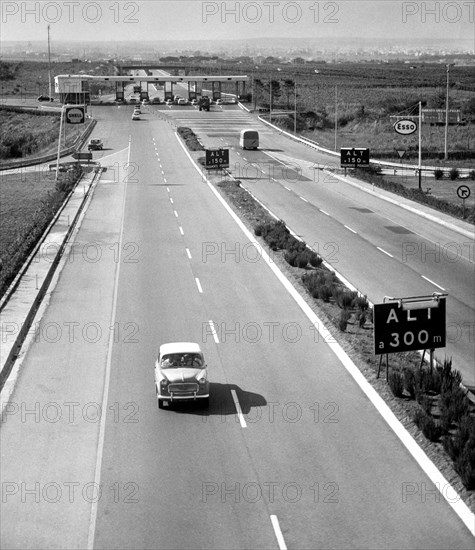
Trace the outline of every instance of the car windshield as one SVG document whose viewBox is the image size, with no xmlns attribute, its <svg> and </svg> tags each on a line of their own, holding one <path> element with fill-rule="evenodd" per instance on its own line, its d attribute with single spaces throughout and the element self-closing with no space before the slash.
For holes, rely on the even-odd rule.
<svg viewBox="0 0 475 550">
<path fill-rule="evenodd" d="M 161 358 L 160 368 L 164 369 L 171 368 L 181 368 L 185 367 L 192 368 L 200 368 L 203 366 L 203 362 L 202 358 L 199 354 L 193 353 L 178 353 L 165 355 Z"/>
</svg>

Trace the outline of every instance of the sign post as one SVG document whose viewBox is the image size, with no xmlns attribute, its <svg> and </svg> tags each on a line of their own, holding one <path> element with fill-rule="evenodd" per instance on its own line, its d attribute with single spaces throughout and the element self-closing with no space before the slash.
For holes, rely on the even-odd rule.
<svg viewBox="0 0 475 550">
<path fill-rule="evenodd" d="M 400 298 L 385 297 L 383 304 L 374 304 L 374 354 L 379 355 L 401 352 L 430 349 L 432 358 L 432 352 L 435 348 L 446 347 L 446 294 L 434 293 L 432 295 Z"/>
<path fill-rule="evenodd" d="M 207 149 L 206 151 L 205 164 L 206 169 L 220 169 L 229 167 L 229 149 Z"/>
<path fill-rule="evenodd" d="M 348 168 L 346 167 L 351 167 L 355 168 L 359 165 L 369 165 L 370 151 L 368 148 L 340 148 L 340 155 L 341 167 Z"/>
<path fill-rule="evenodd" d="M 465 199 L 469 198 L 471 191 L 469 187 L 465 185 L 462 185 L 457 188 L 457 193 L 458 197 L 462 199 L 463 203 L 463 219 L 465 219 Z"/>
</svg>

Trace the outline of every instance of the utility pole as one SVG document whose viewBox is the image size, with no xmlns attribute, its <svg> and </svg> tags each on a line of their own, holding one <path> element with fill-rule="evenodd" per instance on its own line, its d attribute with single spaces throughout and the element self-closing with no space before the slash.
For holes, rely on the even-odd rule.
<svg viewBox="0 0 475 550">
<path fill-rule="evenodd" d="M 445 130 L 444 151 L 444 160 L 448 160 L 448 128 L 449 106 L 449 79 L 450 69 L 451 63 L 446 65 L 447 70 L 446 93 L 446 107 L 445 126 Z"/>
<path fill-rule="evenodd" d="M 51 75 L 52 77 L 51 70 L 51 62 L 50 41 L 50 26 L 49 23 L 47 27 L 48 41 L 48 97 L 50 98 L 52 97 L 51 82 Z"/>
<path fill-rule="evenodd" d="M 337 84 L 335 87 L 335 114 L 334 137 L 334 146 L 335 152 L 337 149 L 337 120 L 338 122 L 337 113 Z"/>
<path fill-rule="evenodd" d="M 297 131 L 297 81 L 295 78 L 294 83 L 294 135 L 296 135 Z"/>
<path fill-rule="evenodd" d="M 421 149 L 422 135 L 422 103 L 423 102 L 419 101 L 419 110 L 418 133 L 418 186 L 419 190 L 422 190 L 422 153 Z"/>
</svg>

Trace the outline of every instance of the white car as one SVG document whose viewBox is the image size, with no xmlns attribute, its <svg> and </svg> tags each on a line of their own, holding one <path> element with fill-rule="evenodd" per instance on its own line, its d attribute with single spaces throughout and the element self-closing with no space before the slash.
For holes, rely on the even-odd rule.
<svg viewBox="0 0 475 550">
<path fill-rule="evenodd" d="M 139 113 L 134 112 L 132 116 L 132 119 L 133 121 L 140 120 L 140 116 Z"/>
<path fill-rule="evenodd" d="M 188 105 L 188 100 L 185 98 L 179 98 L 177 104 L 180 105 Z"/>
<path fill-rule="evenodd" d="M 196 99 L 194 99 L 191 101 L 191 105 L 198 105 L 199 103 L 198 99 L 194 98 Z"/>
<path fill-rule="evenodd" d="M 156 393 L 159 409 L 164 408 L 164 402 L 189 401 L 200 401 L 205 407 L 209 407 L 209 385 L 207 368 L 202 351 L 197 343 L 187 342 L 174 342 L 160 345 L 158 357 L 155 363 L 155 379 Z"/>
</svg>

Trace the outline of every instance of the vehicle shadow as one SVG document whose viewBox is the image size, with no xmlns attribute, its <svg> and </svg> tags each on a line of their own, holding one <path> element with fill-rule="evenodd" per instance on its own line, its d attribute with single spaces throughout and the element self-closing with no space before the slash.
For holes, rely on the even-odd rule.
<svg viewBox="0 0 475 550">
<path fill-rule="evenodd" d="M 202 416 L 224 416 L 237 414 L 236 408 L 231 390 L 235 391 L 242 413 L 247 416 L 254 407 L 262 407 L 267 405 L 267 401 L 262 395 L 244 390 L 234 384 L 223 384 L 210 382 L 210 394 L 209 407 L 205 408 L 199 401 L 195 402 L 191 401 L 187 402 L 175 402 L 168 406 L 167 409 L 176 413 L 191 414 Z"/>
</svg>

